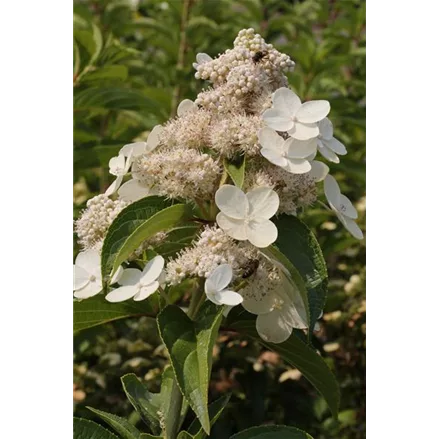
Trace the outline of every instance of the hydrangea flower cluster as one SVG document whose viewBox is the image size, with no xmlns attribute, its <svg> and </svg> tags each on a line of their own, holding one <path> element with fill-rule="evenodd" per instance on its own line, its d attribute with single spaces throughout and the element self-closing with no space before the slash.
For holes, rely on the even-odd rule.
<svg viewBox="0 0 439 439">
<path fill-rule="evenodd" d="M 108 301 L 144 300 L 156 291 L 164 292 L 169 286 L 176 285 L 188 278 L 200 278 L 207 298 L 217 305 L 234 306 L 241 304 L 248 312 L 257 315 L 256 326 L 261 337 L 267 341 L 279 343 L 287 339 L 295 328 L 305 329 L 307 325 L 306 311 L 298 289 L 284 267 L 270 260 L 261 250 L 273 244 L 277 238 L 276 216 L 280 214 L 294 215 L 317 201 L 317 184 L 322 181 L 329 205 L 344 226 L 355 238 L 362 239 L 362 233 L 354 220 L 358 216 L 354 206 L 341 192 L 326 163 L 315 159 L 318 153 L 329 163 L 339 163 L 339 157 L 347 153 L 345 146 L 333 136 L 333 126 L 328 118 L 330 103 L 324 100 L 304 102 L 289 88 L 286 73 L 294 70 L 294 63 L 288 56 L 279 52 L 251 28 L 239 32 L 232 48 L 215 58 L 199 53 L 194 64 L 196 78 L 206 81 L 208 85 L 193 101 L 186 99 L 179 104 L 176 116 L 163 125 L 155 126 L 145 141 L 123 146 L 118 156 L 109 160 L 110 173 L 116 177 L 105 194 L 91 199 L 75 226 L 82 250 L 76 261 L 75 297 L 82 299 L 99 293 L 103 286 L 98 268 L 99 252 L 108 229 L 115 218 L 125 207 L 142 198 L 157 195 L 193 205 L 199 221 L 205 225 L 192 242 L 170 259 L 159 255 L 147 260 L 142 271 L 129 265 L 131 260 L 141 258 L 147 248 L 154 248 L 167 237 L 165 230 L 141 244 L 111 281 L 118 285 L 109 291 L 106 297 Z M 230 175 L 230 166 L 244 166 L 243 180 L 238 186 Z"/>
</svg>

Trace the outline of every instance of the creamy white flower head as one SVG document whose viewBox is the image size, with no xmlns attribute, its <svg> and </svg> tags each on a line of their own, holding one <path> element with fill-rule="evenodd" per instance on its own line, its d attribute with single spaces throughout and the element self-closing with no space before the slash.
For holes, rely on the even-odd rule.
<svg viewBox="0 0 439 439">
<path fill-rule="evenodd" d="M 311 140 L 303 141 L 295 139 L 291 137 L 286 140 L 269 127 L 264 127 L 258 133 L 259 142 L 262 146 L 261 153 L 267 160 L 293 174 L 303 174 L 311 171 L 311 165 L 307 158 L 314 153 L 316 149 L 315 141 Z"/>
<path fill-rule="evenodd" d="M 178 106 L 177 111 L 177 116 L 180 117 L 186 114 L 187 113 L 197 110 L 198 106 L 192 101 L 188 99 L 184 99 Z"/>
<path fill-rule="evenodd" d="M 97 295 L 102 289 L 102 280 L 101 273 L 100 256 L 98 250 L 88 250 L 78 254 L 75 261 L 74 268 L 74 297 L 81 299 L 85 299 Z M 122 267 L 120 267 L 111 280 L 111 284 L 117 282 L 123 271 Z"/>
<path fill-rule="evenodd" d="M 263 114 L 263 118 L 267 125 L 277 131 L 283 132 L 287 131 L 293 138 L 300 140 L 306 140 L 314 138 L 319 135 L 319 130 L 317 123 L 326 117 L 330 110 L 330 106 L 329 102 L 324 100 L 310 101 L 302 104 L 300 98 L 293 92 L 285 87 L 281 87 L 273 93 L 272 99 L 273 101 L 273 108 L 266 110 Z"/>
<path fill-rule="evenodd" d="M 250 191 L 246 194 L 234 185 L 224 185 L 215 193 L 215 202 L 221 212 L 217 215 L 216 220 L 220 228 L 224 230 L 226 234 L 235 239 L 240 241 L 249 240 L 254 246 L 262 248 L 271 245 L 277 238 L 278 233 L 276 226 L 269 219 L 277 212 L 279 205 L 279 198 L 276 192 L 270 188 L 264 187 L 257 188 Z"/>
<path fill-rule="evenodd" d="M 199 65 L 204 64 L 208 62 L 212 61 L 212 59 L 208 54 L 204 53 L 198 53 L 196 56 L 196 62 L 192 64 L 194 68 L 197 69 Z"/>
<path fill-rule="evenodd" d="M 141 199 L 145 197 L 153 195 L 157 195 L 157 191 L 147 185 L 141 181 L 133 178 L 122 185 L 119 190 L 118 193 L 120 199 L 127 202 L 133 202 Z"/>
<path fill-rule="evenodd" d="M 328 202 L 331 208 L 335 213 L 345 228 L 357 239 L 363 239 L 363 233 L 354 220 L 358 217 L 357 211 L 348 198 L 341 193 L 339 186 L 334 177 L 327 175 L 324 181 L 324 191 Z"/>
<path fill-rule="evenodd" d="M 106 300 L 110 302 L 119 302 L 133 298 L 136 301 L 140 301 L 145 299 L 154 293 L 160 287 L 159 280 L 160 276 L 164 267 L 164 260 L 162 256 L 156 256 L 144 266 L 143 271 L 131 268 L 125 269 L 118 281 L 118 283 L 122 286 L 113 290 L 106 296 Z"/>
<path fill-rule="evenodd" d="M 348 154 L 346 148 L 340 141 L 333 137 L 333 126 L 331 122 L 328 118 L 326 118 L 319 122 L 318 121 L 319 135 L 317 141 L 317 146 L 321 154 L 328 160 L 335 163 L 339 163 L 340 161 L 337 154 L 342 155 Z"/>
<path fill-rule="evenodd" d="M 217 305 L 223 305 L 234 306 L 239 304 L 243 301 L 243 297 L 236 292 L 226 289 L 232 280 L 233 275 L 232 266 L 228 264 L 224 264 L 218 266 L 206 280 L 205 285 L 205 292 L 208 299 Z"/>
<path fill-rule="evenodd" d="M 109 164 L 109 171 L 111 174 L 116 176 L 116 180 L 109 186 L 105 193 L 106 196 L 110 196 L 116 192 L 119 188 L 122 182 L 123 178 L 127 173 L 132 162 L 132 158 L 131 153 L 126 159 L 123 153 L 119 153 L 119 155 L 110 159 Z"/>
</svg>

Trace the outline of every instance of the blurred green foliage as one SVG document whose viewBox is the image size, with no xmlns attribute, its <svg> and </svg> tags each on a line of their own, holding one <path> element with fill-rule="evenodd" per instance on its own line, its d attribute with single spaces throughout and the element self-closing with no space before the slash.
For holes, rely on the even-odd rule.
<svg viewBox="0 0 439 439">
<path fill-rule="evenodd" d="M 289 77 L 291 86 L 304 99 L 328 99 L 331 104 L 331 116 L 337 136 L 349 149 L 339 165 L 330 164 L 331 172 L 341 184 L 342 191 L 355 202 L 360 215 L 359 225 L 365 232 L 365 2 L 357 0 L 176 0 L 170 1 L 148 0 L 75 0 L 74 9 L 74 217 L 79 214 L 88 198 L 104 191 L 109 184 L 108 161 L 125 144 L 144 137 L 155 124 L 167 121 L 182 98 L 194 98 L 205 84 L 195 79 L 192 64 L 198 51 L 214 56 L 231 46 L 239 29 L 252 27 L 279 50 L 288 54 L 296 63 L 296 69 Z M 294 425 L 307 431 L 317 439 L 363 439 L 365 433 L 365 241 L 358 242 L 345 231 L 332 214 L 317 205 L 301 216 L 315 231 L 326 258 L 330 277 L 329 295 L 320 330 L 313 339 L 340 382 L 342 398 L 339 423 L 333 420 L 323 400 L 300 374 L 286 366 L 276 355 L 232 333 L 223 332 L 216 346 L 211 389 L 211 398 L 232 391 L 231 405 L 213 429 L 212 438 L 226 438 L 232 433 L 263 422 Z M 167 361 L 164 347 L 160 345 L 154 320 L 143 318 L 116 322 L 85 331 L 75 338 L 74 395 L 76 415 L 98 420 L 85 408 L 89 405 L 139 422 L 122 389 L 119 376 L 132 371 L 144 380 L 152 391 L 157 391 L 161 372 Z M 186 10 L 187 20 L 182 28 Z"/>
</svg>

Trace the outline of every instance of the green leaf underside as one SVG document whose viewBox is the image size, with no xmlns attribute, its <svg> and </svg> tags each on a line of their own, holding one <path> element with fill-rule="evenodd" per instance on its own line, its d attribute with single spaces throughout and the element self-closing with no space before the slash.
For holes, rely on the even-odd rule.
<svg viewBox="0 0 439 439">
<path fill-rule="evenodd" d="M 178 383 L 183 394 L 200 421 L 202 427 L 208 435 L 210 428 L 208 409 L 208 385 L 213 346 L 217 335 L 222 316 L 222 310 L 209 302 L 205 302 L 200 310 L 196 321 L 194 322 L 177 306 L 172 305 L 168 306 L 159 314 L 157 319 L 160 335 L 169 353 L 171 363 Z"/>
<path fill-rule="evenodd" d="M 91 411 L 96 414 L 102 419 L 120 435 L 122 439 L 139 439 L 141 433 L 130 423 L 125 419 L 115 415 L 102 411 L 90 407 L 86 407 Z"/>
<path fill-rule="evenodd" d="M 234 435 L 229 439 L 314 439 L 310 435 L 303 431 L 299 429 L 292 427 L 280 425 L 265 425 L 250 428 Z"/>
<path fill-rule="evenodd" d="M 215 423 L 228 403 L 230 399 L 230 394 L 223 396 L 212 403 L 208 405 L 208 410 L 210 421 L 211 427 Z M 198 419 L 196 417 L 187 430 L 187 433 L 191 435 L 191 438 L 196 439 L 204 439 L 207 437 Z"/>
<path fill-rule="evenodd" d="M 84 300 L 79 300 L 75 299 L 73 303 L 73 319 L 74 325 L 73 329 L 74 333 L 84 329 L 103 324 L 111 321 L 133 316 L 148 315 L 155 315 L 158 311 L 158 299 L 156 294 L 145 300 L 140 302 L 136 302 L 131 300 L 118 303 L 111 303 L 106 301 L 103 294 L 98 295 Z"/>
<path fill-rule="evenodd" d="M 224 162 L 225 169 L 232 180 L 237 187 L 242 188 L 244 182 L 245 170 L 245 156 L 241 155 L 237 159 L 233 160 L 226 159 Z"/>
<path fill-rule="evenodd" d="M 160 434 L 161 430 L 159 417 L 158 413 L 160 409 L 160 395 L 149 392 L 145 385 L 141 383 L 139 379 L 133 374 L 126 374 L 121 379 L 123 388 L 130 402 L 141 417 L 151 430 L 153 434 Z"/>
<path fill-rule="evenodd" d="M 311 383 L 325 399 L 332 413 L 336 418 L 338 413 L 340 400 L 340 392 L 339 387 L 334 375 L 324 360 L 313 348 L 302 341 L 294 333 L 285 342 L 278 344 L 271 343 L 263 341 L 258 335 L 255 326 L 255 317 L 241 308 L 236 308 L 231 311 L 227 320 L 227 327 L 249 336 L 253 338 L 264 346 L 273 351 L 278 353 L 284 360 L 298 369 Z"/>
<path fill-rule="evenodd" d="M 327 294 L 328 276 L 325 261 L 320 247 L 316 238 L 309 228 L 300 220 L 293 216 L 281 215 L 274 221 L 278 229 L 278 240 L 276 244 L 279 248 L 297 269 L 305 281 L 308 292 L 310 313 L 310 328 L 313 328 L 325 304 Z"/>
<path fill-rule="evenodd" d="M 73 438 L 76 439 L 117 439 L 117 436 L 112 433 L 108 430 L 100 425 L 94 422 L 84 419 L 78 418 L 74 418 L 73 423 L 73 427 L 74 431 Z"/>
<path fill-rule="evenodd" d="M 300 273 L 284 254 L 272 245 L 266 248 L 260 249 L 260 251 L 270 258 L 273 258 L 281 263 L 287 270 L 293 283 L 299 291 L 304 304 L 307 316 L 307 325 L 309 325 L 310 319 L 310 310 L 308 300 L 308 296 L 305 282 Z"/>
</svg>

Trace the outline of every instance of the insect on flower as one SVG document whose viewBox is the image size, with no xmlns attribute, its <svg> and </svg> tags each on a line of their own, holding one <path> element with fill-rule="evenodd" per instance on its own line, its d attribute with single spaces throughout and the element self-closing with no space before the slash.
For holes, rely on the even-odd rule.
<svg viewBox="0 0 439 439">
<path fill-rule="evenodd" d="M 268 55 L 268 51 L 264 50 L 265 51 L 260 51 L 256 52 L 256 53 L 252 58 L 252 59 L 255 64 L 259 63 L 262 59 Z"/>
</svg>

